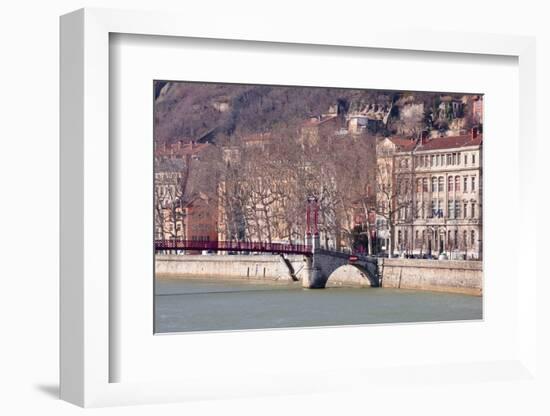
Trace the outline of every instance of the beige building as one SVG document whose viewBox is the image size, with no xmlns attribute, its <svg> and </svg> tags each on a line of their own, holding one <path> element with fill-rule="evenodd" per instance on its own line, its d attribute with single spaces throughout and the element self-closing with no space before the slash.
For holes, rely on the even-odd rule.
<svg viewBox="0 0 550 416">
<path fill-rule="evenodd" d="M 392 225 L 393 253 L 400 255 L 419 255 L 444 253 L 451 258 L 481 259 L 482 253 L 482 136 L 475 127 L 470 134 L 429 139 L 425 136 L 416 142 L 412 149 L 397 149 L 393 155 L 393 185 L 396 190 Z"/>
<path fill-rule="evenodd" d="M 216 207 L 216 203 L 211 201 L 202 192 L 197 192 L 196 187 L 190 186 L 190 182 L 197 181 L 196 175 L 200 175 L 201 167 L 201 157 L 213 146 L 207 143 L 199 144 L 193 142 L 185 143 L 181 140 L 169 145 L 164 143 L 155 147 L 154 197 L 155 221 L 154 238 L 158 240 L 176 240 L 216 238 L 217 218 L 209 214 L 205 216 L 203 207 L 194 210 L 200 213 L 195 216 L 190 215 L 193 205 L 201 205 L 203 199 L 208 200 L 209 205 Z M 202 226 L 201 232 L 197 233 L 194 229 L 190 229 L 190 225 L 197 222 L 199 216 L 202 224 L 203 218 L 208 219 L 208 227 Z"/>
<path fill-rule="evenodd" d="M 376 145 L 376 167 L 375 178 L 376 208 L 375 229 L 377 245 L 377 251 L 389 252 L 393 252 L 395 247 L 394 240 L 395 225 L 400 208 L 409 204 L 410 196 L 405 192 L 399 193 L 395 182 L 396 176 L 394 166 L 396 153 L 403 153 L 408 154 L 417 146 L 417 140 L 406 137 L 394 137 L 380 138 Z M 402 164 L 408 163 L 408 158 L 399 159 Z"/>
<path fill-rule="evenodd" d="M 184 215 L 182 202 L 182 173 L 184 169 L 184 162 L 181 160 L 164 160 L 156 163 L 154 177 L 154 187 L 155 229 L 154 238 L 158 240 L 165 240 L 182 239 L 184 235 Z"/>
</svg>

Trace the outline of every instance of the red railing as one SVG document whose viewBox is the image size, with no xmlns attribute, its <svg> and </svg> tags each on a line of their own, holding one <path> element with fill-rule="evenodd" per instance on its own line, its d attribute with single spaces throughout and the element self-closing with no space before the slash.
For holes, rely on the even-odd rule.
<svg viewBox="0 0 550 416">
<path fill-rule="evenodd" d="M 312 253 L 311 246 L 301 244 L 279 243 L 255 242 L 225 241 L 204 241 L 182 240 L 155 240 L 155 251 L 170 250 L 196 250 L 246 252 L 264 252 L 277 253 L 300 254 L 307 255 Z"/>
</svg>

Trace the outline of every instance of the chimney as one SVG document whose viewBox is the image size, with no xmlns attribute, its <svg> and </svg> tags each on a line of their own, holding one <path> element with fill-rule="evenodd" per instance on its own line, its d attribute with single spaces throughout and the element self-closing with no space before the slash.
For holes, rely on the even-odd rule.
<svg viewBox="0 0 550 416">
<path fill-rule="evenodd" d="M 478 127 L 473 127 L 471 130 L 471 139 L 473 140 L 477 138 L 478 136 Z"/>
<path fill-rule="evenodd" d="M 427 143 L 428 139 L 428 131 L 424 130 L 421 133 L 421 145 L 423 145 Z"/>
</svg>

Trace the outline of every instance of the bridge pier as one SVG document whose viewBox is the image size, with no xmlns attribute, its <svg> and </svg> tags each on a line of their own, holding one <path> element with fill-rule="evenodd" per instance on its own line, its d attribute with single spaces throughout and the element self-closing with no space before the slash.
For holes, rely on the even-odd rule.
<svg viewBox="0 0 550 416">
<path fill-rule="evenodd" d="M 324 288 L 326 284 L 326 279 L 321 268 L 315 261 L 315 255 L 306 257 L 306 264 L 304 272 L 305 272 L 304 278 L 302 280 L 302 287 L 307 288 L 313 289 L 320 288 Z"/>
<path fill-rule="evenodd" d="M 305 276 L 302 279 L 302 286 L 312 289 L 325 288 L 328 281 L 336 270 L 340 269 L 340 274 L 339 278 L 341 278 L 341 273 L 349 273 L 349 271 L 344 272 L 344 267 L 351 267 L 359 270 L 359 281 L 355 281 L 353 285 L 379 287 L 379 280 L 377 263 L 376 259 L 366 257 L 362 257 L 352 264 L 349 263 L 349 255 L 342 253 L 319 249 L 313 251 L 312 256 L 308 256 L 306 262 Z M 351 275 L 358 275 L 356 273 Z"/>
</svg>

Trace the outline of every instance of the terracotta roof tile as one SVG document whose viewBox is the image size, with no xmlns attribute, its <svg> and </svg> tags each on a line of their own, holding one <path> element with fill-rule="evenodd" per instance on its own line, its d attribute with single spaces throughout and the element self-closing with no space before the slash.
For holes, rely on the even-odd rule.
<svg viewBox="0 0 550 416">
<path fill-rule="evenodd" d="M 243 137 L 242 140 L 245 142 L 262 142 L 271 140 L 272 136 L 270 131 L 265 133 L 257 133 L 248 135 Z"/>
<path fill-rule="evenodd" d="M 429 140 L 425 143 L 420 145 L 417 149 L 418 151 L 433 150 L 456 148 L 471 146 L 476 146 L 482 144 L 482 134 L 478 134 L 476 138 L 474 138 L 470 135 L 451 136 L 445 137 L 434 138 Z"/>
<path fill-rule="evenodd" d="M 416 145 L 417 141 L 413 139 L 405 137 L 394 136 L 392 137 L 388 137 L 388 139 L 398 147 L 398 151 L 409 151 L 413 150 Z"/>
</svg>

